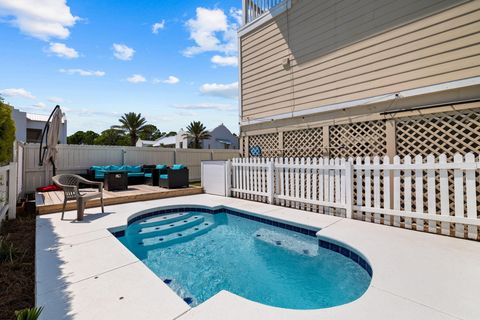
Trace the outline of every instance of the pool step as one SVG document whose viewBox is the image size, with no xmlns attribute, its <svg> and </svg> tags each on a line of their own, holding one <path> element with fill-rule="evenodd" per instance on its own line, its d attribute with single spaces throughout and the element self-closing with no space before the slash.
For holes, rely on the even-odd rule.
<svg viewBox="0 0 480 320">
<path fill-rule="evenodd" d="M 296 253 L 313 257 L 318 255 L 318 245 L 315 241 L 311 243 L 302 239 L 301 240 L 301 235 L 288 235 L 271 230 L 262 228 L 260 228 L 253 235 L 256 240 L 261 241 L 270 245 L 280 247 L 287 250 L 292 251 Z"/>
<path fill-rule="evenodd" d="M 191 212 L 180 212 L 178 213 L 166 214 L 143 219 L 130 225 L 128 228 L 127 232 L 134 231 L 131 233 L 136 233 L 140 229 L 152 226 L 158 226 L 168 224 L 191 217 L 194 214 Z"/>
<path fill-rule="evenodd" d="M 152 237 L 158 235 L 166 235 L 172 233 L 181 231 L 200 224 L 204 222 L 204 217 L 199 215 L 194 215 L 183 219 L 169 223 L 171 224 L 166 224 L 156 225 L 139 229 L 137 234 L 131 234 L 136 237 L 147 238 Z"/>
<path fill-rule="evenodd" d="M 190 227 L 181 231 L 171 233 L 164 235 L 141 239 L 135 244 L 144 248 L 150 250 L 157 248 L 188 240 L 192 238 L 206 233 L 216 225 L 210 221 L 203 221 L 203 222 L 195 226 Z"/>
</svg>

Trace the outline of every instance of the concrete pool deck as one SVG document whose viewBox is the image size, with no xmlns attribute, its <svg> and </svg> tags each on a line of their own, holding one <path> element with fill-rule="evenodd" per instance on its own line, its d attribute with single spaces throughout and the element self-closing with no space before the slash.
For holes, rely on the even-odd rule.
<svg viewBox="0 0 480 320">
<path fill-rule="evenodd" d="M 96 208 L 87 209 L 85 220 L 81 222 L 74 222 L 76 212 L 66 212 L 64 221 L 60 221 L 60 213 L 37 216 L 36 251 L 36 305 L 45 307 L 41 319 L 163 319 L 167 320 L 208 319 L 391 319 L 480 319 L 478 300 L 480 296 L 480 243 L 330 216 L 233 198 L 226 198 L 202 194 L 197 195 L 107 206 L 104 215 Z M 293 224 L 311 226 L 322 229 L 316 235 L 345 243 L 361 252 L 368 259 L 373 271 L 372 284 L 362 297 L 348 304 L 331 308 L 315 310 L 292 310 L 275 308 L 250 301 L 223 290 L 196 308 L 191 308 L 113 236 L 106 228 L 125 225 L 129 216 L 140 211 L 171 205 L 202 205 L 213 207 L 222 205 Z"/>
</svg>

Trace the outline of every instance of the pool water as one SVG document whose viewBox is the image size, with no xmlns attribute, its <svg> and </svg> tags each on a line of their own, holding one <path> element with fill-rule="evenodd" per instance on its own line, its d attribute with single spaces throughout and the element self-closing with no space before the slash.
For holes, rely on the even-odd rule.
<svg viewBox="0 0 480 320">
<path fill-rule="evenodd" d="M 314 309 L 330 307 L 347 303 L 360 297 L 367 289 L 371 280 L 369 273 L 357 263 L 342 254 L 320 246 L 317 238 L 307 235 L 225 213 L 212 214 L 203 212 L 187 211 L 154 216 L 136 221 L 128 226 L 124 236 L 117 237 L 127 247 L 182 298 L 192 306 L 198 305 L 222 290 L 226 290 L 253 301 L 272 306 L 295 309 Z"/>
</svg>

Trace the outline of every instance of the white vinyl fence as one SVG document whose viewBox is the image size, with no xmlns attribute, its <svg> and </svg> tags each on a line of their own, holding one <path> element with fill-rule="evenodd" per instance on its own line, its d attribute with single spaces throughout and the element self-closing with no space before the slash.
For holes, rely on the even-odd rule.
<svg viewBox="0 0 480 320">
<path fill-rule="evenodd" d="M 480 194 L 480 186 L 478 182 L 480 163 L 472 154 L 461 155 L 457 153 L 450 162 L 444 154 L 438 157 L 428 156 L 424 158 L 421 156 L 400 158 L 396 155 L 392 161 L 387 157 L 359 158 L 354 159 L 302 158 L 277 158 L 273 159 L 253 158 L 236 158 L 231 161 L 232 173 L 232 196 L 247 199 L 331 214 L 340 214 L 348 218 L 355 218 L 371 222 L 465 238 L 478 239 L 479 235 L 480 218 L 477 198 Z"/>
<path fill-rule="evenodd" d="M 58 153 L 56 162 L 57 174 L 68 173 L 74 173 L 79 174 L 86 173 L 87 169 L 94 165 L 131 165 L 154 164 L 163 164 L 172 165 L 175 163 L 180 163 L 186 165 L 189 169 L 190 181 L 195 181 L 200 180 L 201 174 L 200 164 L 202 160 L 226 160 L 239 156 L 239 150 L 226 150 L 180 149 L 143 147 L 104 146 L 90 145 L 70 145 L 62 144 L 58 146 Z M 37 187 L 46 185 L 51 183 L 50 179 L 52 175 L 51 166 L 47 166 L 48 170 L 38 165 L 39 161 L 39 144 L 25 144 L 23 150 L 23 188 L 25 192 L 33 192 Z"/>
<path fill-rule="evenodd" d="M 17 163 L 13 162 L 7 165 L 0 167 L 0 225 L 3 220 L 7 217 L 7 213 L 9 219 L 15 219 L 16 215 L 17 186 Z"/>
</svg>

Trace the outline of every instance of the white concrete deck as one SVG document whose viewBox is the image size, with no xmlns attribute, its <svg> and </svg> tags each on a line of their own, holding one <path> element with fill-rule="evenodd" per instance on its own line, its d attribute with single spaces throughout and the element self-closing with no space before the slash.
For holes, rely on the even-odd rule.
<svg viewBox="0 0 480 320">
<path fill-rule="evenodd" d="M 237 199 L 205 195 L 197 195 L 109 206 L 103 215 L 97 208 L 87 209 L 85 222 L 61 221 L 59 213 L 39 216 L 37 220 L 36 267 L 36 291 L 37 305 L 44 306 L 43 319 L 166 319 L 213 319 L 350 319 L 480 319 L 480 310 L 478 306 L 480 282 L 480 243 L 334 217 Z M 126 224 L 129 216 L 139 211 L 169 205 L 200 205 L 213 206 L 224 205 L 292 223 L 322 228 L 318 235 L 345 243 L 361 252 L 369 261 L 373 270 L 371 286 L 361 298 L 348 304 L 326 309 L 300 311 L 275 308 L 250 301 L 225 291 L 220 292 L 196 308 L 191 308 L 173 292 L 111 234 L 105 229 Z M 75 217 L 74 211 L 66 213 L 66 219 Z"/>
</svg>

